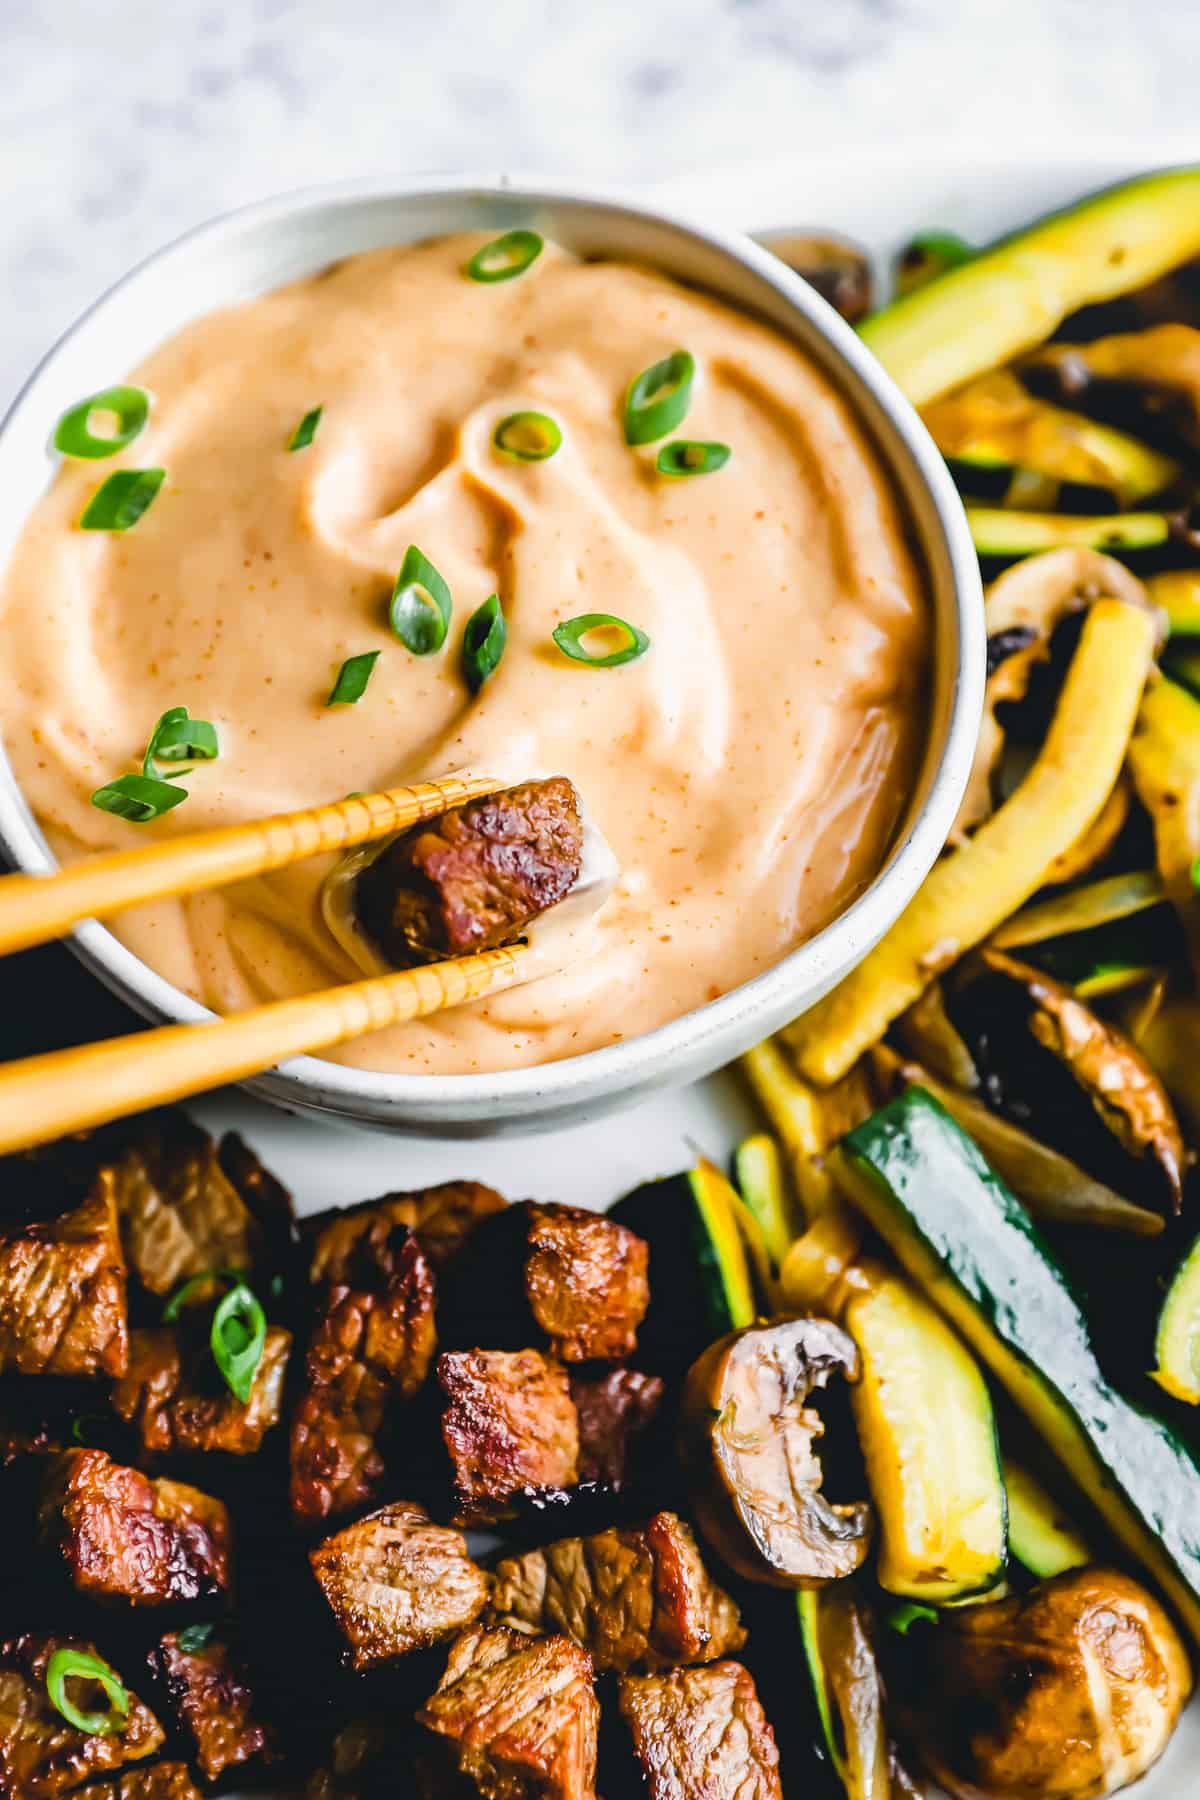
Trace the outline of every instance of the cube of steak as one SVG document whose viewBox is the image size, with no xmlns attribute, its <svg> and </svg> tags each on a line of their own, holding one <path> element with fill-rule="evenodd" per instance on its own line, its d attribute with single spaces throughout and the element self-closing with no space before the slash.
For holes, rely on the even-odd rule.
<svg viewBox="0 0 1200 1800">
<path fill-rule="evenodd" d="M 414 1232 L 424 1253 L 435 1270 L 443 1269 L 458 1255 L 478 1225 L 491 1214 L 507 1212 L 507 1203 L 497 1191 L 475 1181 L 447 1182 L 424 1190 L 392 1194 L 304 1222 L 304 1235 L 312 1241 L 311 1280 L 354 1285 L 357 1261 L 365 1254 L 370 1268 L 373 1243 L 402 1226 Z"/>
<path fill-rule="evenodd" d="M 400 1407 L 424 1385 L 436 1348 L 434 1275 L 416 1237 L 406 1226 L 389 1225 L 386 1230 L 362 1232 L 338 1269 L 351 1277 L 352 1286 L 339 1281 L 322 1282 L 314 1294 L 315 1318 L 306 1356 L 302 1388 L 293 1415 L 290 1445 L 290 1500 L 294 1516 L 301 1522 L 314 1522 L 343 1513 L 378 1497 L 385 1469 L 382 1442 Z"/>
<path fill-rule="evenodd" d="M 434 1524 L 422 1507 L 398 1501 L 336 1533 L 309 1553 L 313 1570 L 349 1646 L 347 1661 L 359 1671 L 444 1639 L 472 1624 L 484 1609 L 490 1589 L 486 1575 L 472 1562 L 461 1532 Z"/>
<path fill-rule="evenodd" d="M 361 926 L 394 965 L 402 967 L 477 952 L 510 941 L 532 919 L 564 897 L 578 880 L 582 858 L 583 830 L 575 790 L 568 780 L 558 777 L 524 784 L 467 803 L 417 827 L 397 839 L 360 874 L 356 888 L 356 906 Z"/>
<path fill-rule="evenodd" d="M 454 1467 L 459 1523 L 474 1525 L 513 1515 L 513 1502 L 527 1489 L 568 1487 L 578 1481 L 578 1420 L 565 1369 L 534 1349 L 513 1352 L 478 1350 L 444 1353 L 438 1360 L 436 1376 L 449 1402 L 442 1419 L 442 1435 Z"/>
<path fill-rule="evenodd" d="M 522 1630 L 562 1632 L 589 1650 L 597 1669 L 623 1672 L 713 1661 L 741 1648 L 746 1637 L 735 1602 L 708 1576 L 690 1527 L 673 1513 L 657 1513 L 642 1529 L 612 1529 L 587 1537 L 568 1538 L 497 1563 L 488 1619 Z"/>
<path fill-rule="evenodd" d="M 222 1172 L 243 1201 L 255 1224 L 260 1239 L 258 1260 L 274 1274 L 289 1261 L 297 1239 L 297 1225 L 291 1193 L 260 1160 L 254 1150 L 237 1133 L 226 1132 L 217 1145 L 217 1159 Z"/>
<path fill-rule="evenodd" d="M 206 1780 L 214 1781 L 228 1768 L 257 1760 L 262 1764 L 273 1760 L 273 1739 L 266 1726 L 254 1718 L 254 1700 L 245 1669 L 226 1638 L 214 1632 L 199 1646 L 186 1649 L 187 1634 L 172 1633 L 163 1637 L 151 1656 L 151 1663 L 165 1690 L 175 1723 Z"/>
<path fill-rule="evenodd" d="M 564 1637 L 529 1637 L 504 1629 L 475 1627 L 454 1642 L 440 1686 L 417 1714 L 419 1721 L 455 1745 L 459 1772 L 471 1778 L 487 1800 L 594 1800 L 599 1709 L 594 1690 L 591 1660 L 585 1651 Z"/>
<path fill-rule="evenodd" d="M 90 1785 L 85 1790 L 86 1800 L 202 1800 L 201 1791 L 195 1784 L 187 1765 L 180 1762 L 159 1762 L 148 1767 L 129 1770 L 115 1778 Z"/>
<path fill-rule="evenodd" d="M 261 1358 L 253 1379 L 248 1402 L 244 1404 L 231 1392 L 216 1366 L 206 1342 L 191 1343 L 185 1330 L 167 1326 L 131 1332 L 128 1371 L 113 1385 L 112 1404 L 119 1417 L 137 1426 L 143 1448 L 150 1454 L 223 1452 L 243 1456 L 258 1451 L 265 1433 L 278 1422 L 281 1412 L 284 1380 L 291 1344 L 291 1333 L 273 1324 L 267 1330 Z"/>
<path fill-rule="evenodd" d="M 594 1377 L 571 1373 L 570 1388 L 578 1415 L 580 1444 L 579 1475 L 580 1483 L 593 1483 L 619 1492 L 629 1484 L 638 1442 L 658 1414 L 664 1392 L 662 1378 L 627 1368 L 617 1368 Z"/>
<path fill-rule="evenodd" d="M 126 1277 L 118 1230 L 115 1188 L 111 1171 L 101 1169 L 90 1192 L 78 1206 L 57 1218 L 0 1235 L 0 1369 L 35 1375 L 119 1375 L 125 1368 L 128 1351 Z"/>
<path fill-rule="evenodd" d="M 213 1269 L 250 1269 L 261 1237 L 246 1203 L 222 1168 L 213 1139 L 182 1113 L 162 1110 L 139 1122 L 138 1135 L 114 1163 L 122 1239 L 130 1268 L 152 1293 L 163 1296 L 188 1277 Z"/>
<path fill-rule="evenodd" d="M 153 1714 L 131 1691 L 129 1713 L 121 1731 L 105 1734 L 84 1732 L 69 1723 L 51 1702 L 46 1686 L 47 1666 L 55 1649 L 70 1648 L 95 1657 L 95 1646 L 79 1638 L 27 1633 L 0 1641 L 0 1794 L 16 1800 L 34 1800 L 61 1794 L 154 1754 L 163 1742 L 164 1732 Z M 78 1680 L 71 1682 L 69 1698 L 85 1712 L 107 1713 L 111 1704 L 99 1684 Z"/>
<path fill-rule="evenodd" d="M 530 1203 L 525 1289 L 534 1320 L 550 1341 L 550 1350 L 565 1361 L 615 1360 L 634 1353 L 638 1328 L 649 1303 L 647 1244 L 629 1229 L 599 1213 L 564 1205 Z"/>
<path fill-rule="evenodd" d="M 624 1675 L 618 1685 L 619 1704 L 632 1736 L 634 1753 L 650 1800 L 784 1800 L 774 1733 L 763 1712 L 752 1677 L 740 1663 L 722 1661 L 702 1667 L 641 1676 Z"/>
<path fill-rule="evenodd" d="M 76 1589 L 94 1598 L 123 1600 L 135 1605 L 152 1605 L 226 1596 L 230 1579 L 230 1520 L 224 1504 L 188 1485 L 151 1477 L 117 1463 L 100 1449 L 66 1451 L 48 1463 L 38 1514 L 42 1540 L 61 1554 Z"/>
</svg>

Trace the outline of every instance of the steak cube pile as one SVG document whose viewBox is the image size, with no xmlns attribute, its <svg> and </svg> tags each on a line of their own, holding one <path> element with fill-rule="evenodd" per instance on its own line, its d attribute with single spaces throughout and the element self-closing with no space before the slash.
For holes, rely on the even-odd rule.
<svg viewBox="0 0 1200 1800">
<path fill-rule="evenodd" d="M 183 1800 L 271 1780 L 312 1800 L 588 1800 L 640 1790 L 659 1800 L 774 1800 L 780 1793 L 776 1748 L 748 1670 L 733 1660 L 747 1639 L 736 1602 L 712 1575 L 667 1478 L 676 1391 L 635 1358 L 650 1296 L 646 1242 L 619 1222 L 566 1204 L 509 1202 L 471 1180 L 391 1194 L 295 1225 L 287 1192 L 238 1137 L 216 1143 L 182 1115 L 159 1112 L 138 1123 L 10 1163 L 9 1203 L 0 1215 L 0 1499 L 30 1526 L 0 1642 L 0 1800 Z M 550 877 L 529 873 L 544 852 L 566 880 L 577 817 L 548 782 L 534 797 L 464 812 L 404 849 L 408 901 L 395 900 L 387 927 L 412 955 L 462 938 L 462 916 L 482 893 L 491 931 L 510 934 Z M 516 1533 L 485 1567 L 460 1526 Z M 615 1773 L 597 1775 L 603 1710 Z"/>
</svg>

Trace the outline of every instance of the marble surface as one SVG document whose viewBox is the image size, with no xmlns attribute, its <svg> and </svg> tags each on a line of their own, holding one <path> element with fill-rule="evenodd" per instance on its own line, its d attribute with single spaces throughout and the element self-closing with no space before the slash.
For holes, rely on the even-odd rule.
<svg viewBox="0 0 1200 1800">
<path fill-rule="evenodd" d="M 1186 0 L 940 0 L 468 0 L 171 0 L 0 0 L 0 157 L 6 202 L 0 212 L 0 271 L 7 311 L 0 347 L 0 403 L 5 403 L 32 362 L 87 301 L 150 249 L 213 212 L 293 185 L 391 170 L 496 166 L 631 181 L 851 143 L 892 147 L 934 137 L 951 157 L 970 144 L 1187 133 L 1195 112 L 1188 67 L 1200 59 L 1200 6 Z"/>
</svg>

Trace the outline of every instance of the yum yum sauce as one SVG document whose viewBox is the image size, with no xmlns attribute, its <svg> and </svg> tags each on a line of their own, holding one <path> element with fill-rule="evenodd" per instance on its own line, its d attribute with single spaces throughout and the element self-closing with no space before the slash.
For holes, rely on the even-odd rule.
<svg viewBox="0 0 1200 1800">
<path fill-rule="evenodd" d="M 146 430 L 109 462 L 67 462 L 23 529 L 0 592 L 0 688 L 7 748 L 22 789 L 62 861 L 463 769 L 495 775 L 502 784 L 554 773 L 571 778 L 622 866 L 616 890 L 574 939 L 571 966 L 483 1003 L 361 1039 L 331 1054 L 377 1071 L 463 1073 L 541 1064 L 613 1043 L 672 1020 L 765 970 L 832 919 L 877 873 L 909 793 L 925 727 L 928 610 L 893 493 L 871 444 L 834 388 L 796 346 L 736 310 L 641 267 L 581 261 L 551 246 L 517 278 L 481 285 L 463 272 L 482 239 L 461 237 L 363 254 L 260 298 L 200 318 L 155 351 L 131 377 L 155 397 Z M 328 858 L 222 890 L 130 909 L 111 922 L 118 937 L 179 988 L 221 1012 L 327 985 L 358 972 L 325 926 L 318 901 Z M 216 724 L 221 755 L 189 776 L 187 801 L 151 824 L 131 824 L 90 804 L 92 790 L 139 765 L 156 718 L 173 705 Z M 621 427 L 630 380 L 680 346 L 696 359 L 690 410 L 671 436 L 723 442 L 732 453 L 722 469 L 682 480 L 656 473 L 657 444 L 631 449 Z M 388 629 L 388 598 L 408 545 L 417 545 L 450 584 L 454 611 L 442 650 L 416 657 Z M 650 649 L 621 668 L 594 669 L 568 659 L 551 639 L 558 623 L 587 612 L 612 613 L 648 634 Z M 163 488 L 134 528 L 119 534 L 77 528 L 88 499 L 112 468 L 165 468 Z M 509 630 L 501 665 L 476 695 L 462 679 L 462 633 L 469 616 L 496 592 Z M 510 461 L 492 443 L 499 421 L 527 408 L 554 418 L 562 446 L 543 462 Z M 354 706 L 325 704 L 344 658 L 379 650 L 366 695 Z M 323 408 L 312 444 L 287 453 L 297 422 Z"/>
</svg>

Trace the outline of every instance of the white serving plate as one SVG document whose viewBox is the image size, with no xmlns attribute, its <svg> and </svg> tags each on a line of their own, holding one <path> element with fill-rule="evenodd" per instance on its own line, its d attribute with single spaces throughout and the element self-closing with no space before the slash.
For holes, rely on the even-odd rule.
<svg viewBox="0 0 1200 1800">
<path fill-rule="evenodd" d="M 518 1140 L 466 1141 L 386 1138 L 361 1130 L 286 1116 L 234 1090 L 219 1091 L 189 1108 L 211 1130 L 234 1128 L 246 1135 L 271 1169 L 292 1188 L 302 1213 L 454 1177 L 482 1178 L 513 1198 L 530 1196 L 601 1207 L 644 1179 L 686 1167 L 700 1150 L 722 1163 L 756 1117 L 735 1073 L 727 1071 L 688 1088 L 660 1093 L 618 1117 Z M 942 226 L 985 240 L 1098 186 L 1142 170 L 1189 160 L 1187 145 L 1108 145 L 1093 152 L 953 156 L 937 150 L 842 153 L 830 158 L 804 158 L 688 177 L 659 187 L 654 196 L 710 222 L 757 231 L 790 225 L 829 226 L 863 239 L 886 262 L 918 227 Z M 1200 1699 L 1187 1714 L 1166 1757 L 1144 1782 L 1126 1791 L 1140 1800 L 1195 1800 L 1200 1790 Z"/>
</svg>

